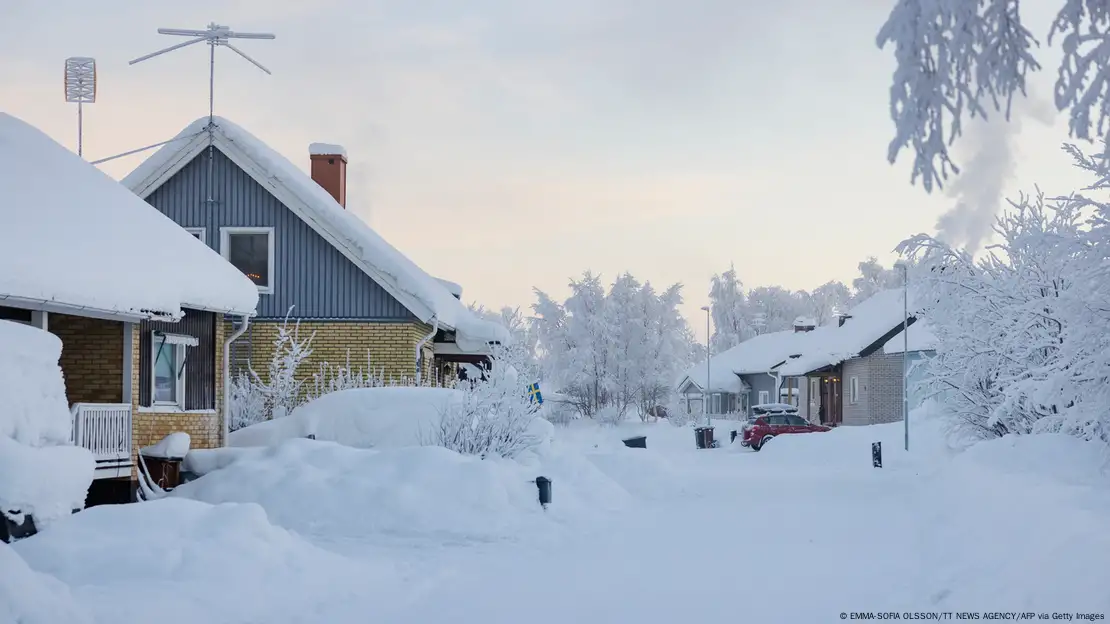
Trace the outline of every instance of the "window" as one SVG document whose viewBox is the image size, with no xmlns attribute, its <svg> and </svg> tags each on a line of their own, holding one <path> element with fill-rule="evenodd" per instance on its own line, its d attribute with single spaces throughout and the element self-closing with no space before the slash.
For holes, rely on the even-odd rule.
<svg viewBox="0 0 1110 624">
<path fill-rule="evenodd" d="M 759 391 L 759 404 L 769 404 L 769 391 Z"/>
<path fill-rule="evenodd" d="M 173 405 L 184 409 L 186 350 L 186 346 L 196 346 L 198 342 L 196 337 L 170 334 L 154 331 L 152 335 L 151 345 L 152 355 L 151 391 L 152 405 Z"/>
<path fill-rule="evenodd" d="M 852 376 L 849 381 L 849 400 L 850 404 L 857 404 L 859 397 L 859 388 L 858 377 Z"/>
<path fill-rule="evenodd" d="M 787 416 L 788 424 L 792 426 L 805 426 L 809 424 L 805 419 L 799 416 L 791 415 Z"/>
<path fill-rule="evenodd" d="M 811 378 L 810 380 L 809 399 L 810 404 L 817 404 L 819 397 L 819 380 L 816 378 Z"/>
<path fill-rule="evenodd" d="M 274 263 L 273 228 L 267 227 L 256 228 L 248 227 L 221 227 L 221 255 L 242 272 L 257 285 L 260 293 L 273 293 L 273 267 Z"/>
<path fill-rule="evenodd" d="M 200 227 L 188 227 L 184 229 L 203 243 L 207 243 L 206 236 L 206 228 Z"/>
<path fill-rule="evenodd" d="M 721 414 L 721 405 L 722 395 L 718 393 L 711 395 L 711 400 L 710 404 L 711 408 L 710 414 Z"/>
</svg>

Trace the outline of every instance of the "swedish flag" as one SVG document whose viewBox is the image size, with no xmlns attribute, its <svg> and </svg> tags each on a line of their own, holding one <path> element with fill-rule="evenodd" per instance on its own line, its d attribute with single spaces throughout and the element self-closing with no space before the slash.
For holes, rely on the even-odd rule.
<svg viewBox="0 0 1110 624">
<path fill-rule="evenodd" d="M 543 404 L 543 399 L 539 384 L 538 382 L 532 384 L 528 386 L 527 390 L 529 394 L 530 400 L 531 403 L 535 403 L 541 405 Z"/>
</svg>

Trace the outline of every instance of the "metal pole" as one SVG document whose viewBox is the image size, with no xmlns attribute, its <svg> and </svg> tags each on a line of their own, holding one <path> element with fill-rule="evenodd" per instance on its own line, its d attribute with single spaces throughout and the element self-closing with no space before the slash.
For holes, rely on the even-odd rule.
<svg viewBox="0 0 1110 624">
<path fill-rule="evenodd" d="M 82 103 L 78 102 L 78 155 L 83 156 L 83 114 Z"/>
<path fill-rule="evenodd" d="M 707 318 L 706 326 L 707 328 L 707 338 L 706 342 L 707 350 L 707 385 L 706 383 L 707 397 L 706 413 L 707 419 L 707 426 L 712 426 L 710 414 L 709 405 L 711 402 L 711 395 L 710 391 L 711 385 L 711 380 L 710 335 L 710 312 L 707 306 L 706 312 Z"/>
<path fill-rule="evenodd" d="M 210 48 L 210 86 L 209 101 L 210 107 L 209 122 L 210 126 L 214 120 L 214 63 L 216 42 L 213 40 L 209 42 Z"/>
<path fill-rule="evenodd" d="M 902 381 L 903 401 L 904 441 L 905 449 L 908 453 L 909 446 L 908 399 L 908 266 L 903 265 L 904 281 L 904 307 L 903 330 L 903 377 Z"/>
</svg>

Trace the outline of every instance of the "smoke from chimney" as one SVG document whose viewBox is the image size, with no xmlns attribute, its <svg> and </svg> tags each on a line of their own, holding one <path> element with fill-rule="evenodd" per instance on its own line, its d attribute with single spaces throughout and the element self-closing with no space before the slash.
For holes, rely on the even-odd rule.
<svg viewBox="0 0 1110 624">
<path fill-rule="evenodd" d="M 1013 176 L 1016 164 L 1017 140 L 1024 117 L 1051 126 L 1056 112 L 1051 105 L 1030 92 L 1027 97 L 1015 97 L 1010 120 L 1006 121 L 1004 113 L 992 111 L 987 121 L 977 117 L 964 137 L 964 142 L 972 154 L 958 176 L 950 185 L 946 194 L 955 199 L 955 205 L 937 220 L 937 239 L 975 255 L 992 235 L 995 219 L 1005 204 L 1005 185 Z"/>
</svg>

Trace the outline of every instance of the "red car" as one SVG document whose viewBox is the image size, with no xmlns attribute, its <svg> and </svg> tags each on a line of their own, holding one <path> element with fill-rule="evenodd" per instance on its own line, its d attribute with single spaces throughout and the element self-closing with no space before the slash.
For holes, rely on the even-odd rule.
<svg viewBox="0 0 1110 624">
<path fill-rule="evenodd" d="M 794 413 L 783 411 L 764 411 L 753 408 L 755 415 L 742 426 L 741 445 L 758 452 L 769 440 L 779 435 L 831 431 L 830 427 L 811 423 Z"/>
</svg>

